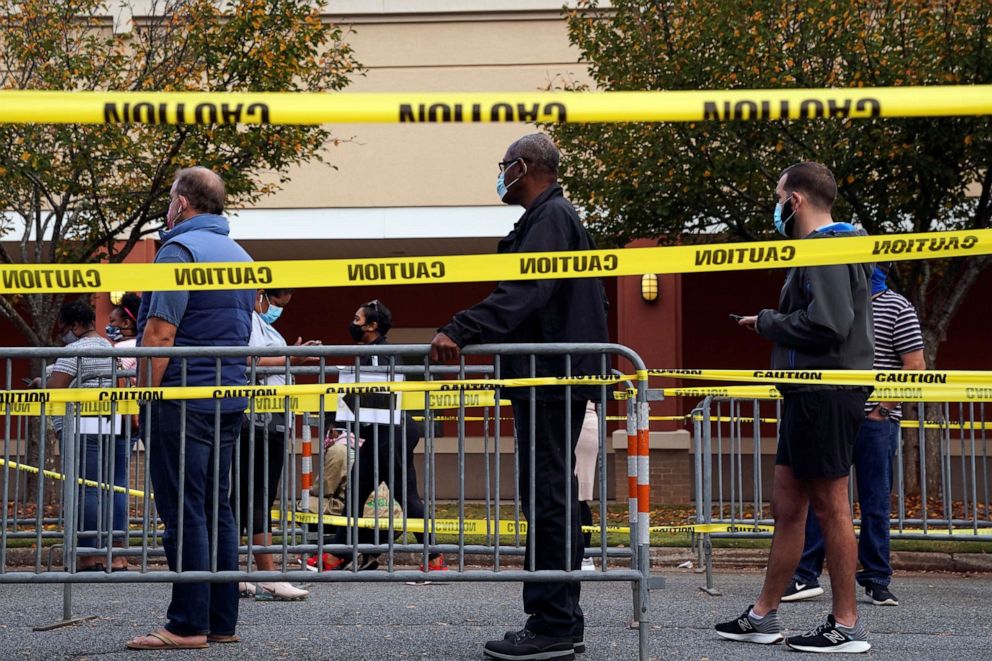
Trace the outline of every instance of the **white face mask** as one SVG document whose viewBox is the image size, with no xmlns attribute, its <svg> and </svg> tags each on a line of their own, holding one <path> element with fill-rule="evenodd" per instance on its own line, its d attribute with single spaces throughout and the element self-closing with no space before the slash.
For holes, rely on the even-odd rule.
<svg viewBox="0 0 992 661">
<path fill-rule="evenodd" d="M 166 219 L 166 225 L 169 230 L 173 230 L 177 223 L 182 212 L 180 208 L 173 216 L 172 211 L 175 203 L 179 201 L 177 197 L 176 200 L 171 201 L 167 210 Z"/>
</svg>

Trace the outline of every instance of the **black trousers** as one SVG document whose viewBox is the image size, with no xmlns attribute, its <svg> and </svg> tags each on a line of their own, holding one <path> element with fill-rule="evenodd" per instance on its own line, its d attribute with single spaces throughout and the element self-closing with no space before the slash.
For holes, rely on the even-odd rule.
<svg viewBox="0 0 992 661">
<path fill-rule="evenodd" d="M 518 487 L 524 514 L 528 519 L 526 570 L 575 570 L 580 568 L 584 549 L 578 495 L 578 483 L 574 475 L 575 451 L 585 413 L 585 401 L 559 402 L 536 402 L 536 415 L 531 416 L 529 401 L 515 400 L 513 406 L 520 470 Z M 584 619 L 580 604 L 580 584 L 576 582 L 525 582 L 523 588 L 524 611 L 529 615 L 525 628 L 537 634 L 560 637 L 582 636 L 584 628 Z M 530 521 L 530 467 L 533 460 L 535 469 L 534 520 Z M 571 481 L 571 498 L 566 500 L 566 481 Z M 566 539 L 571 539 L 571 554 L 566 558 Z M 572 471 L 566 470 L 566 453 L 570 454 Z M 534 435 L 534 452 L 532 458 L 530 444 L 532 426 Z M 570 434 L 566 437 L 566 419 L 570 420 Z M 566 509 L 571 512 L 570 522 L 566 527 Z M 530 551 L 534 549 L 534 564 L 530 565 Z"/>
<path fill-rule="evenodd" d="M 247 534 L 249 518 L 253 535 L 271 532 L 270 513 L 276 497 L 280 496 L 279 485 L 285 461 L 285 414 L 275 412 L 272 416 L 272 423 L 267 426 L 255 425 L 254 430 L 254 447 L 252 452 L 249 435 L 251 423 L 247 419 L 241 430 L 238 467 L 236 478 L 237 489 L 232 489 L 231 498 L 232 509 L 239 513 L 240 534 Z M 249 487 L 249 473 L 253 473 L 251 493 Z M 289 494 L 291 501 L 295 494 Z"/>
<path fill-rule="evenodd" d="M 366 501 L 375 491 L 380 483 L 389 484 L 390 459 L 392 458 L 394 490 L 391 495 L 402 507 L 408 518 L 423 519 L 425 511 L 423 502 L 419 494 L 414 458 L 414 450 L 420 439 L 419 425 L 409 416 L 406 421 L 406 445 L 404 454 L 402 427 L 394 426 L 393 455 L 390 456 L 390 425 L 364 424 L 360 426 L 360 435 L 363 441 L 349 475 L 351 487 L 350 498 L 346 498 L 346 511 L 349 516 L 361 517 Z M 359 528 L 358 543 L 363 544 L 375 543 L 375 531 L 370 528 Z M 348 527 L 337 527 L 331 544 L 348 544 Z M 387 540 L 388 531 L 379 531 L 380 544 Z M 424 533 L 414 533 L 418 543 L 423 543 Z M 404 464 L 406 473 L 406 490 L 402 489 Z M 376 464 L 375 450 L 378 448 L 378 476 L 375 471 Z M 431 554 L 432 559 L 439 554 Z"/>
</svg>

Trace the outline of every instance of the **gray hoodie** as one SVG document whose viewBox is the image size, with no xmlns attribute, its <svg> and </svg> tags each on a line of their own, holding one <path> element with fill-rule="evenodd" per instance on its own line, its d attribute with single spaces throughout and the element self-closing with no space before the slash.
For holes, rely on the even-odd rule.
<svg viewBox="0 0 992 661">
<path fill-rule="evenodd" d="M 871 275 L 874 264 L 847 264 L 794 268 L 789 270 L 780 295 L 778 310 L 765 309 L 758 314 L 757 333 L 774 342 L 771 363 L 772 369 L 844 369 L 871 370 L 873 365 L 874 342 L 871 297 Z M 809 240 L 862 235 L 866 234 L 847 223 L 835 223 L 817 230 L 802 240 Z M 844 388 L 842 386 L 808 385 L 779 385 L 783 393 L 814 390 Z"/>
</svg>

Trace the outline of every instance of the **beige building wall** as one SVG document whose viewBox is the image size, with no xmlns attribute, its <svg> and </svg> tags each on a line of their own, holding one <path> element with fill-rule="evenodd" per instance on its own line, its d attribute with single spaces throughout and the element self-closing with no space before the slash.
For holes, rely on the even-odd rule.
<svg viewBox="0 0 992 661">
<path fill-rule="evenodd" d="M 331 14 L 331 19 L 352 30 L 348 37 L 360 62 L 368 69 L 365 76 L 355 78 L 348 92 L 431 92 L 532 91 L 544 88 L 561 77 L 586 81 L 585 67 L 578 63 L 579 52 L 569 45 L 559 3 L 537 2 L 514 4 L 538 7 L 529 11 L 464 11 L 466 6 L 491 7 L 506 3 L 482 2 L 419 2 L 425 6 L 463 6 L 463 11 L 453 14 L 416 12 L 400 13 Z M 288 208 L 471 206 L 499 204 L 495 194 L 496 166 L 509 142 L 534 128 L 522 125 L 389 125 L 358 124 L 330 126 L 335 136 L 349 141 L 327 150 L 326 159 L 339 169 L 317 164 L 293 169 L 291 182 L 279 193 L 260 202 L 259 208 Z M 380 4 L 351 2 L 344 5 Z"/>
<path fill-rule="evenodd" d="M 491 252 L 521 214 L 521 209 L 502 206 L 495 192 L 497 165 L 511 141 L 537 128 L 526 124 L 470 124 L 352 124 L 328 126 L 340 145 L 324 147 L 326 164 L 312 163 L 293 168 L 280 190 L 252 207 L 236 211 L 231 234 L 258 259 L 298 259 L 475 253 Z M 328 0 L 324 16 L 344 29 L 345 38 L 366 70 L 341 94 L 379 92 L 533 92 L 567 80 L 588 81 L 585 65 L 578 64 L 579 52 L 569 44 L 560 0 Z M 113 29 L 126 32 L 148 15 L 163 11 L 162 0 L 130 0 L 130 8 L 113 10 Z"/>
</svg>

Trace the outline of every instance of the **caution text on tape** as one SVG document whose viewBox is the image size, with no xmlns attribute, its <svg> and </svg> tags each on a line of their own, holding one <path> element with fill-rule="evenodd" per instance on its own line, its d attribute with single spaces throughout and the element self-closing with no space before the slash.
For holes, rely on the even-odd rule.
<svg viewBox="0 0 992 661">
<path fill-rule="evenodd" d="M 650 122 L 761 121 L 784 119 L 865 119 L 879 117 L 962 116 L 992 113 L 992 85 L 957 86 L 879 87 L 806 89 L 638 91 L 599 92 L 391 93 L 112 92 L 11 90 L 0 92 L 0 123 L 168 124 L 259 124 L 304 125 L 331 123 L 417 123 Z"/>
<path fill-rule="evenodd" d="M 127 291 L 140 281 L 145 291 L 249 289 L 264 287 L 320 287 L 451 283 L 619 276 L 629 275 L 726 271 L 985 255 L 992 253 L 992 229 L 880 236 L 837 237 L 828 241 L 778 241 L 561 252 L 362 259 L 294 260 L 250 263 L 142 264 L 90 264 L 0 265 L 0 293 L 23 293 Z"/>
</svg>

